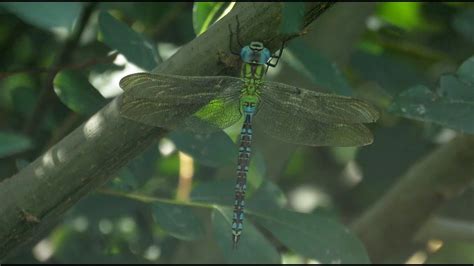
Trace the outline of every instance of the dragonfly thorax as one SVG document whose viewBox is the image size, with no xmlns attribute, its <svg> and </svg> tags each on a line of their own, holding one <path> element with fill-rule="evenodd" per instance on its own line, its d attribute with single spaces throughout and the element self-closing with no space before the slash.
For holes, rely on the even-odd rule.
<svg viewBox="0 0 474 266">
<path fill-rule="evenodd" d="M 271 57 L 271 54 L 268 48 L 264 47 L 263 43 L 259 42 L 252 42 L 248 45 L 243 47 L 240 54 L 242 61 L 246 63 L 253 64 L 263 65 L 267 63 Z"/>
</svg>

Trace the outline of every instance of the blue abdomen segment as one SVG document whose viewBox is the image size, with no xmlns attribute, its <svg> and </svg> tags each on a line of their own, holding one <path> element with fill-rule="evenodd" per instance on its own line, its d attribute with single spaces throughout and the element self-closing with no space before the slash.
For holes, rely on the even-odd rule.
<svg viewBox="0 0 474 266">
<path fill-rule="evenodd" d="M 243 229 L 244 211 L 245 202 L 246 180 L 249 167 L 251 151 L 252 131 L 252 118 L 253 114 L 246 114 L 245 119 L 240 136 L 240 143 L 238 159 L 237 166 L 237 176 L 235 190 L 235 197 L 233 213 L 232 228 L 232 232 L 233 244 L 234 248 L 236 248 L 240 239 L 240 236 Z"/>
</svg>

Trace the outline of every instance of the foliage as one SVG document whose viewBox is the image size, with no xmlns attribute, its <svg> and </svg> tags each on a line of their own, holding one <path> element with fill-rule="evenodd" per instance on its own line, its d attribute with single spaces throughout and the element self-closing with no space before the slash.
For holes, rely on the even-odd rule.
<svg viewBox="0 0 474 266">
<path fill-rule="evenodd" d="M 474 37 L 474 5 L 467 3 L 411 3 L 394 2 L 368 5 L 372 15 L 364 18 L 367 24 L 350 23 L 359 14 L 351 12 L 340 18 L 352 32 L 359 32 L 357 38 L 342 39 L 326 47 L 310 40 L 322 40 L 325 36 L 311 36 L 313 29 L 289 42 L 277 69 L 270 69 L 267 78 L 327 92 L 364 98 L 379 108 L 383 117 L 371 128 L 376 140 L 369 146 L 353 148 L 313 148 L 289 146 L 256 132 L 254 153 L 250 168 L 243 236 L 238 250 L 232 250 L 230 229 L 237 149 L 235 141 L 240 130 L 240 124 L 214 134 L 196 135 L 179 131 L 171 132 L 164 141 L 152 146 L 118 172 L 115 178 L 74 206 L 59 224 L 44 234 L 40 240 L 24 247 L 5 262 L 101 263 L 189 263 L 193 262 L 264 263 L 296 262 L 349 263 L 366 263 L 371 262 L 363 244 L 349 228 L 349 224 L 383 195 L 410 166 L 458 133 L 474 133 L 474 57 L 472 53 Z M 78 27 L 88 3 L 0 3 L 0 182 L 14 174 L 101 108 L 119 92 L 118 80 L 127 74 L 140 71 L 151 71 L 178 48 L 205 32 L 233 6 L 223 2 L 158 3 L 106 2 L 95 6 L 76 47 L 68 52 L 68 61 L 56 69 L 50 69 L 58 53 Z M 427 251 L 427 262 L 453 262 L 472 263 L 473 246 L 471 242 L 449 241 L 438 251 Z M 282 32 L 294 33 L 300 30 L 304 4 L 285 4 Z M 471 186 L 457 201 L 456 219 L 472 220 L 473 190 Z M 348 59 L 335 62 L 327 47 L 340 46 L 351 51 Z M 182 171 L 191 169 L 191 192 L 186 192 Z M 449 216 L 454 209 L 446 206 L 435 215 Z M 331 16 L 333 9 L 348 10 L 344 3 L 338 3 L 324 16 Z M 183 161 L 180 152 L 193 157 L 192 163 Z M 338 32 L 337 23 L 325 25 L 333 32 Z M 394 257 L 403 257 L 406 251 L 394 251 Z M 55 92 L 46 98 L 44 89 Z M 26 131 L 32 124 L 37 129 L 32 132 Z M 411 249 L 411 254 L 422 249 L 418 246 Z M 54 79 L 48 81 L 48 73 L 54 73 Z M 34 112 L 40 119 L 31 121 Z"/>
</svg>

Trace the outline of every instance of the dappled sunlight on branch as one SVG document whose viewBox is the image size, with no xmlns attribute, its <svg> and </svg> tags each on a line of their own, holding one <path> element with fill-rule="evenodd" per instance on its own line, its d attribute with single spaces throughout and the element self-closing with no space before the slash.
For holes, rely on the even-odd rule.
<svg viewBox="0 0 474 266">
<path fill-rule="evenodd" d="M 51 168 L 55 166 L 54 163 L 53 156 L 51 151 L 49 151 L 45 153 L 42 158 L 43 167 L 47 168 Z"/>
<path fill-rule="evenodd" d="M 103 128 L 103 117 L 101 113 L 98 113 L 90 118 L 85 124 L 83 128 L 83 132 L 86 139 L 92 139 L 100 135 Z"/>
</svg>

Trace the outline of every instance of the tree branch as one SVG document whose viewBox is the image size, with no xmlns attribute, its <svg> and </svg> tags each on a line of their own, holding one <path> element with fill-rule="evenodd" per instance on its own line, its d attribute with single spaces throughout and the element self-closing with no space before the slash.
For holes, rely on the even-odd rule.
<svg viewBox="0 0 474 266">
<path fill-rule="evenodd" d="M 457 137 L 450 142 L 442 146 L 412 166 L 399 180 L 384 197 L 362 215 L 353 225 L 355 231 L 365 244 L 373 263 L 380 263 L 388 260 L 395 250 L 401 250 L 412 242 L 417 232 L 421 227 L 442 204 L 461 193 L 474 179 L 474 136 L 463 135 Z"/>
<path fill-rule="evenodd" d="M 120 117 L 118 110 L 119 96 L 28 166 L 15 175 L 0 182 L 0 259 L 4 257 L 25 242 L 47 229 L 69 208 L 88 193 L 103 184 L 118 170 L 156 140 L 166 134 L 165 130 L 144 125 Z M 227 51 L 229 38 L 228 24 L 235 25 L 235 16 L 238 15 L 241 27 L 241 36 L 243 41 L 248 42 L 252 40 L 273 40 L 265 44 L 272 50 L 276 50 L 287 36 L 280 35 L 278 31 L 281 20 L 282 3 L 255 3 L 249 2 L 239 4 L 225 17 L 212 26 L 204 33 L 183 47 L 168 60 L 159 65 L 154 71 L 180 75 L 217 75 L 223 70 L 222 64 L 218 64 L 218 51 Z M 307 25 L 322 13 L 313 11 L 320 8 L 322 3 L 308 3 L 307 14 L 313 14 L 304 21 Z"/>
</svg>

